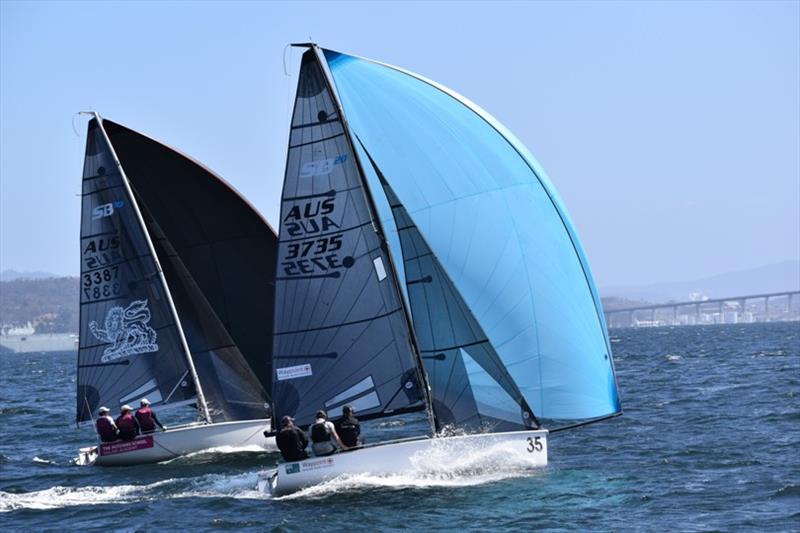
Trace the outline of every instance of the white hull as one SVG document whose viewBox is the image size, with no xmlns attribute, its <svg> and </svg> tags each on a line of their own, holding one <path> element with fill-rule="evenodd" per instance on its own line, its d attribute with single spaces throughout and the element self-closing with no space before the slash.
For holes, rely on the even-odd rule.
<svg viewBox="0 0 800 533">
<path fill-rule="evenodd" d="M 303 461 L 280 464 L 277 469 L 263 476 L 259 481 L 259 490 L 270 493 L 274 496 L 282 496 L 342 476 L 358 474 L 391 475 L 419 471 L 423 473 L 430 467 L 430 457 L 441 464 L 448 456 L 455 457 L 478 450 L 498 452 L 516 465 L 523 464 L 530 467 L 547 466 L 547 430 L 526 431 L 419 439 L 385 443 L 366 447 L 325 457 L 311 458 Z"/>
<path fill-rule="evenodd" d="M 262 433 L 270 428 L 270 419 L 261 419 L 207 424 L 196 424 L 171 428 L 166 431 L 139 436 L 131 441 L 118 441 L 80 449 L 77 465 L 119 466 L 161 462 L 207 449 L 224 446 L 237 447 L 257 445 L 269 450 L 277 450 L 274 437 L 266 439 Z"/>
</svg>

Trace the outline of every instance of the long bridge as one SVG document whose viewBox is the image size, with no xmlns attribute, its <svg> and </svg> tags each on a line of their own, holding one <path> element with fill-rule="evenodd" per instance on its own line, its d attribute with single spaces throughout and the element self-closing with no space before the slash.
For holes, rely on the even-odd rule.
<svg viewBox="0 0 800 533">
<path fill-rule="evenodd" d="M 800 291 L 786 291 L 784 292 L 766 293 L 732 297 L 680 302 L 673 302 L 609 310 L 605 311 L 606 322 L 609 328 L 622 327 L 642 327 L 655 326 L 755 322 L 800 320 Z"/>
</svg>

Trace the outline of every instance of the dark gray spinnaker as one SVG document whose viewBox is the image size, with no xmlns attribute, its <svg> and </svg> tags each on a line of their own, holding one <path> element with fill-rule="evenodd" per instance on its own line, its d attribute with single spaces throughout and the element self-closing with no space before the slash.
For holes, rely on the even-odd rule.
<svg viewBox="0 0 800 533">
<path fill-rule="evenodd" d="M 135 204 L 98 118 L 89 121 L 82 185 L 80 319 L 77 383 L 77 422 L 90 420 L 102 404 L 114 409 L 145 396 L 157 405 L 179 405 L 198 401 L 198 389 L 192 376 L 192 366 L 159 269 L 158 263 L 143 227 Z"/>
<path fill-rule="evenodd" d="M 272 393 L 274 418 L 291 415 L 299 426 L 311 424 L 318 409 L 324 409 L 334 418 L 346 403 L 353 406 L 361 420 L 427 409 L 425 378 L 419 367 L 407 315 L 387 246 L 374 218 L 361 172 L 331 88 L 322 67 L 317 51 L 313 48 L 303 54 L 292 121 L 282 202 L 276 289 Z"/>
<path fill-rule="evenodd" d="M 539 422 L 461 295 L 374 161 L 362 143 L 362 148 L 384 191 L 393 215 L 401 246 L 407 291 L 417 342 L 422 355 L 433 397 L 433 410 L 440 425 L 470 431 L 509 431 L 538 428 Z"/>
<path fill-rule="evenodd" d="M 103 124 L 137 197 L 156 221 L 166 237 L 265 390 L 271 387 L 271 356 L 272 314 L 274 306 L 274 277 L 277 248 L 277 235 L 267 222 L 247 201 L 219 176 L 185 155 L 145 135 L 105 119 Z"/>
<path fill-rule="evenodd" d="M 144 219 L 164 271 L 189 347 L 198 378 L 202 386 L 209 414 L 213 422 L 262 419 L 268 416 L 268 398 L 256 376 L 246 362 L 240 351 L 179 255 L 146 207 L 142 203 Z"/>
</svg>

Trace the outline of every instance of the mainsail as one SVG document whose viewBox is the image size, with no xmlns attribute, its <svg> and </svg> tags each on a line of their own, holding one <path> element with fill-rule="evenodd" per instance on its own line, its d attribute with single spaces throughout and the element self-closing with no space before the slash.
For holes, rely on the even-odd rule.
<svg viewBox="0 0 800 533">
<path fill-rule="evenodd" d="M 399 235 L 404 264 L 405 280 L 415 333 L 433 394 L 433 407 L 438 423 L 443 426 L 451 425 L 460 429 L 506 431 L 524 429 L 538 426 L 538 422 L 513 379 L 508 372 L 477 321 L 414 223 L 373 160 L 367 152 L 368 158 L 385 192 Z"/>
<path fill-rule="evenodd" d="M 77 422 L 90 420 L 101 404 L 114 408 L 146 396 L 155 404 L 182 404 L 196 401 L 197 391 L 191 376 L 191 369 L 157 264 L 138 216 L 135 205 L 99 121 L 93 118 L 89 123 L 82 184 L 80 330 L 77 385 Z"/>
<path fill-rule="evenodd" d="M 326 50 L 325 56 L 350 127 L 373 157 L 413 222 L 495 350 L 505 368 L 539 418 L 570 420 L 592 419 L 616 414 L 621 410 L 602 308 L 589 267 L 572 223 L 547 177 L 527 149 L 493 118 L 466 99 L 432 81 L 391 66 Z M 380 212 L 381 219 L 391 218 L 391 212 Z"/>
<path fill-rule="evenodd" d="M 369 202 L 363 178 L 335 99 L 314 49 L 303 55 L 291 128 L 281 211 L 280 243 L 278 257 L 273 358 L 274 362 L 272 394 L 275 418 L 292 414 L 300 426 L 311 423 L 317 409 L 326 409 L 331 417 L 339 414 L 344 404 L 351 404 L 362 419 L 426 408 L 424 378 L 418 368 L 411 333 L 386 243 L 379 233 Z"/>
</svg>

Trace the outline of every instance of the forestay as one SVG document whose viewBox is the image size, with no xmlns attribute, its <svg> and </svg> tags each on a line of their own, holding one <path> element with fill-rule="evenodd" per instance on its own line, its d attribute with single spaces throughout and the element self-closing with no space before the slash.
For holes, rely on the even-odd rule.
<svg viewBox="0 0 800 533">
<path fill-rule="evenodd" d="M 375 62 L 330 51 L 324 51 L 350 127 L 371 154 L 460 295 L 529 404 L 541 419 L 589 419 L 611 415 L 620 411 L 612 360 L 599 298 L 588 265 L 572 223 L 545 174 L 521 143 L 485 112 L 452 91 L 409 72 Z M 391 213 L 381 212 L 381 219 L 391 218 Z"/>
<path fill-rule="evenodd" d="M 282 201 L 280 239 L 276 286 L 273 396 L 275 416 L 293 415 L 299 425 L 310 424 L 317 409 L 326 409 L 331 417 L 339 415 L 344 404 L 352 405 L 361 419 L 425 408 L 421 374 L 417 367 L 410 331 L 384 240 L 378 234 L 363 186 L 363 179 L 336 105 L 313 49 L 303 55 L 292 121 Z"/>
<path fill-rule="evenodd" d="M 146 396 L 155 404 L 177 404 L 195 401 L 196 394 L 186 357 L 158 270 L 130 196 L 98 120 L 89 121 L 82 187 L 81 242 L 80 322 L 77 387 L 77 422 L 89 420 L 102 404 L 114 409 Z"/>
</svg>

